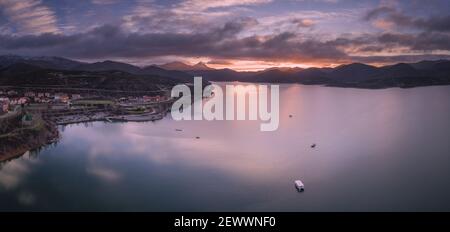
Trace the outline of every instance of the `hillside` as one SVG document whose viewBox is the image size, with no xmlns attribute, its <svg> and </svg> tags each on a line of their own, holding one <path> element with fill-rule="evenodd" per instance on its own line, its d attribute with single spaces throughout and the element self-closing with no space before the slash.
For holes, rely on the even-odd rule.
<svg viewBox="0 0 450 232">
<path fill-rule="evenodd" d="M 180 82 L 175 79 L 153 75 L 137 75 L 119 71 L 101 71 L 97 72 L 89 71 L 74 71 L 62 70 L 46 69 L 23 63 L 17 63 L 0 70 L 0 85 L 5 86 L 18 86 L 25 87 L 29 86 L 38 87 L 46 87 L 77 88 L 82 88 L 111 90 L 134 91 L 149 91 L 160 90 L 159 86 L 172 86 Z"/>
<path fill-rule="evenodd" d="M 1 79 L 0 84 L 13 83 L 22 85 L 27 84 L 38 84 L 44 80 L 35 80 L 30 78 L 38 73 L 57 85 L 71 83 L 81 86 L 93 86 L 97 88 L 130 89 L 152 89 L 157 84 L 168 84 L 192 82 L 194 76 L 201 76 L 207 81 L 232 81 L 266 83 L 289 83 L 312 84 L 345 87 L 370 88 L 407 87 L 434 85 L 450 85 L 450 60 L 423 61 L 415 63 L 402 63 L 380 67 L 359 63 L 346 64 L 333 68 L 279 68 L 275 67 L 260 71 L 252 72 L 240 72 L 230 69 L 214 69 L 201 62 L 194 65 L 190 65 L 180 62 L 173 62 L 162 65 L 150 65 L 143 68 L 122 62 L 108 61 L 89 63 L 80 62 L 58 57 L 23 57 L 11 55 L 6 56 L 0 56 Z M 49 74 L 49 70 L 58 70 L 62 77 L 58 79 Z M 2 78 L 14 75 L 22 75 L 28 73 L 25 77 L 19 77 L 15 80 L 10 78 Z M 91 77 L 87 84 L 83 84 L 87 77 Z M 129 83 L 120 79 L 133 80 Z M 70 76 L 70 80 L 63 79 Z M 144 76 L 147 80 L 140 80 Z"/>
</svg>

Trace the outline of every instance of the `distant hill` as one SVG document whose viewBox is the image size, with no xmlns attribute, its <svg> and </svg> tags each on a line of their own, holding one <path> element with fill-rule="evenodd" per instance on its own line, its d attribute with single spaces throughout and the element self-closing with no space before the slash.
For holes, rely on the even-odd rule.
<svg viewBox="0 0 450 232">
<path fill-rule="evenodd" d="M 0 69 L 0 86 L 40 87 L 76 88 L 113 90 L 128 91 L 153 91 L 160 90 L 160 86 L 173 86 L 179 83 L 177 80 L 165 77 L 144 75 L 137 75 L 120 71 L 84 71 L 47 69 L 24 63 L 17 63 Z"/>
<path fill-rule="evenodd" d="M 166 76 L 176 80 L 180 82 L 192 82 L 193 78 L 193 76 L 185 72 L 174 70 L 166 70 L 156 66 L 152 65 L 143 68 L 141 73 L 147 75 L 151 75 Z"/>
<path fill-rule="evenodd" d="M 351 63 L 353 64 L 343 65 L 339 66 L 333 69 L 328 75 L 328 77 L 336 81 L 345 82 L 353 82 L 364 81 L 372 79 L 376 76 L 378 75 L 379 70 L 378 68 L 373 66 L 360 63 Z"/>
<path fill-rule="evenodd" d="M 201 62 L 191 65 L 180 62 L 173 62 L 162 65 L 150 65 L 143 68 L 122 62 L 109 61 L 86 63 L 59 57 L 24 57 L 12 55 L 0 56 L 0 68 L 6 68 L 12 65 L 31 65 L 34 69 L 38 68 L 50 70 L 99 72 L 110 72 L 117 71 L 139 76 L 145 76 L 155 78 L 165 78 L 179 83 L 192 82 L 194 76 L 201 76 L 207 81 L 230 81 L 272 83 L 288 83 L 313 84 L 344 87 L 369 88 L 404 87 L 410 87 L 432 85 L 450 85 L 450 60 L 423 61 L 415 63 L 402 63 L 380 67 L 359 63 L 346 64 L 333 68 L 271 68 L 265 70 L 253 72 L 240 72 L 230 69 L 214 69 Z M 13 66 L 18 73 L 22 72 L 18 66 Z"/>
<path fill-rule="evenodd" d="M 190 74 L 182 72 L 162 69 L 155 66 L 150 66 L 143 68 L 122 62 L 112 61 L 109 60 L 100 62 L 90 63 L 81 62 L 59 57 L 47 57 L 43 56 L 39 57 L 28 57 L 12 55 L 0 56 L 0 69 L 18 63 L 27 64 L 44 69 L 48 69 L 72 71 L 89 71 L 93 72 L 108 71 L 120 71 L 138 75 L 145 75 L 165 77 L 176 80 L 181 83 L 187 82 L 191 82 L 192 78 Z"/>
<path fill-rule="evenodd" d="M 141 74 L 142 70 L 142 69 L 136 66 L 125 63 L 107 60 L 107 61 L 93 63 L 87 64 L 83 64 L 72 68 L 72 70 L 93 71 L 100 71 L 117 70 L 126 72 L 134 74 Z"/>
<path fill-rule="evenodd" d="M 4 55 L 0 57 L 0 68 L 8 66 L 17 63 L 21 63 L 28 64 L 39 67 L 43 68 L 54 69 L 67 70 L 72 69 L 85 63 L 64 58 L 60 57 L 47 56 L 33 57 L 22 56 L 12 55 Z"/>
<path fill-rule="evenodd" d="M 209 81 L 234 81 L 249 82 L 272 83 L 288 83 L 315 84 L 342 87 L 366 88 L 409 87 L 433 85 L 450 85 L 450 61 L 446 60 L 439 60 L 437 61 L 424 61 L 409 64 L 403 63 L 379 67 L 358 63 L 343 65 L 333 68 L 272 68 L 256 72 L 238 72 L 229 69 L 207 70 L 185 71 L 193 75 L 203 77 Z"/>
<path fill-rule="evenodd" d="M 155 75 L 163 77 L 168 77 L 179 81 L 180 82 L 191 82 L 193 78 L 188 74 L 183 72 L 172 70 L 166 70 L 153 65 L 142 68 L 132 65 L 125 63 L 113 61 L 102 61 L 104 62 L 99 62 L 88 64 L 83 64 L 79 66 L 73 68 L 70 70 L 94 71 L 109 71 L 114 70 L 126 72 L 133 74 L 140 75 Z"/>
<path fill-rule="evenodd" d="M 189 71 L 197 71 L 214 70 L 206 65 L 205 63 L 201 62 L 198 63 L 194 65 L 189 65 L 185 63 L 176 61 L 174 62 L 172 62 L 161 65 L 158 67 L 168 70 Z"/>
</svg>

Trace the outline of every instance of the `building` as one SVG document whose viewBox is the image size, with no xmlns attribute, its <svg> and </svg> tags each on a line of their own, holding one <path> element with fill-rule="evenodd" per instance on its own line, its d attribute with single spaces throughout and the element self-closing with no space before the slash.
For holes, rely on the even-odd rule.
<svg viewBox="0 0 450 232">
<path fill-rule="evenodd" d="M 34 97 L 37 95 L 35 93 L 30 91 L 31 92 L 25 92 L 24 95 L 26 97 L 31 97 L 29 98 Z"/>
<path fill-rule="evenodd" d="M 81 99 L 81 95 L 79 94 L 72 94 L 72 100 L 74 100 Z"/>
<path fill-rule="evenodd" d="M 21 97 L 20 99 L 19 97 L 17 104 L 22 105 L 23 104 L 27 104 L 25 103 L 29 102 L 29 98 L 25 97 Z"/>
<path fill-rule="evenodd" d="M 9 102 L 5 101 L 0 101 L 0 114 L 8 112 L 9 108 Z"/>
<path fill-rule="evenodd" d="M 54 95 L 54 101 L 57 102 L 67 103 L 70 99 L 68 95 L 63 93 L 58 93 Z"/>
<path fill-rule="evenodd" d="M 16 95 L 19 93 L 17 91 L 11 90 L 6 93 L 10 96 Z"/>
</svg>

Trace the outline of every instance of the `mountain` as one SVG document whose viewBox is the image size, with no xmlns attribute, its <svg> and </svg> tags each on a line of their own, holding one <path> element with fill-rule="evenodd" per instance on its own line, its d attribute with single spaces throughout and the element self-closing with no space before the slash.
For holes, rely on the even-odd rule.
<svg viewBox="0 0 450 232">
<path fill-rule="evenodd" d="M 201 62 L 198 63 L 194 65 L 189 65 L 185 63 L 176 61 L 174 62 L 172 62 L 161 65 L 158 67 L 168 70 L 187 71 L 196 71 L 215 70 L 212 68 L 208 67 L 205 63 Z"/>
<path fill-rule="evenodd" d="M 158 79 L 165 79 L 180 83 L 192 82 L 193 76 L 201 76 L 206 81 L 232 81 L 264 83 L 289 83 L 312 84 L 343 87 L 367 88 L 410 87 L 432 85 L 450 85 L 450 60 L 422 61 L 415 63 L 401 63 L 379 67 L 358 63 L 347 64 L 332 68 L 292 68 L 276 67 L 254 72 L 240 72 L 230 69 L 213 69 L 201 62 L 194 65 L 190 65 L 180 62 L 173 62 L 158 66 L 152 65 L 141 68 L 130 64 L 113 61 L 107 61 L 91 63 L 85 63 L 58 57 L 25 57 L 12 55 L 0 56 L 1 79 L 13 73 L 20 75 L 30 70 L 34 73 L 44 70 L 72 71 L 92 75 L 99 72 L 103 75 L 136 76 Z"/>
<path fill-rule="evenodd" d="M 450 61 L 446 60 L 439 60 L 435 61 L 423 61 L 412 64 L 411 64 L 414 68 L 423 72 L 431 73 L 434 75 L 443 77 L 448 76 L 448 73 L 450 73 Z"/>
<path fill-rule="evenodd" d="M 426 61 L 422 61 L 415 63 L 409 64 L 412 66 L 416 69 L 419 70 L 432 70 L 436 67 L 434 66 L 440 64 L 444 63 L 448 63 L 450 61 L 444 60 L 438 60 L 434 61 L 424 60 Z"/>
<path fill-rule="evenodd" d="M 261 72 L 257 73 L 249 79 L 255 82 L 264 82 L 271 83 L 275 82 L 286 83 L 316 84 L 325 84 L 331 81 L 327 76 L 326 72 L 319 68 L 310 68 L 304 69 L 300 68 L 288 69 L 280 69 L 274 68 L 276 69 L 267 69 Z"/>
<path fill-rule="evenodd" d="M 142 68 L 132 65 L 125 63 L 113 61 L 102 61 L 104 62 L 99 62 L 88 64 L 84 64 L 73 68 L 72 70 L 93 71 L 105 71 L 114 70 L 126 72 L 133 74 L 140 75 L 154 75 L 164 77 L 169 77 L 176 80 L 180 82 L 191 82 L 192 78 L 190 74 L 179 71 L 171 70 L 166 70 L 153 65 Z"/>
<path fill-rule="evenodd" d="M 4 79 L 6 75 L 7 76 L 11 76 L 15 75 L 28 74 L 34 72 L 36 72 L 42 70 L 42 68 L 26 63 L 22 62 L 18 62 L 18 63 L 13 64 L 0 69 L 1 75 L 0 74 L 1 78 L 0 81 Z"/>
<path fill-rule="evenodd" d="M 85 63 L 60 57 L 48 56 L 32 57 L 12 55 L 4 55 L 0 57 L 0 68 L 8 66 L 14 64 L 19 63 L 24 63 L 43 68 L 56 69 L 64 70 L 68 70 L 81 65 Z"/>
<path fill-rule="evenodd" d="M 261 72 L 257 73 L 250 78 L 249 79 L 253 82 L 272 82 L 289 83 L 293 83 L 297 82 L 297 73 L 295 72 L 288 72 L 278 69 L 268 69 Z"/>
<path fill-rule="evenodd" d="M 155 66 L 149 66 L 142 68 L 126 63 L 107 60 L 102 62 L 86 63 L 71 60 L 59 57 L 27 57 L 10 55 L 0 56 L 0 85 L 37 86 L 56 86 L 61 85 L 66 87 L 89 88 L 99 88 L 129 90 L 153 90 L 158 88 L 157 85 L 172 85 L 182 83 L 191 83 L 193 80 L 192 75 L 181 71 L 166 70 Z M 203 86 L 210 82 L 204 81 Z"/>
<path fill-rule="evenodd" d="M 298 72 L 304 70 L 303 68 L 297 67 L 270 67 L 272 68 L 268 68 L 262 71 L 278 70 L 285 72 Z"/>
<path fill-rule="evenodd" d="M 125 63 L 107 60 L 107 61 L 98 62 L 87 64 L 83 64 L 72 68 L 72 70 L 91 71 L 102 71 L 115 70 L 122 71 L 134 74 L 141 74 L 142 70 L 139 67 Z"/>
<path fill-rule="evenodd" d="M 369 88 L 406 87 L 424 86 L 431 85 L 450 85 L 450 61 L 444 60 L 437 61 L 424 61 L 409 64 L 402 63 L 380 67 L 373 66 L 360 63 L 355 63 L 343 65 L 333 68 L 309 68 L 305 69 L 299 68 L 270 68 L 262 71 L 254 72 L 237 72 L 233 70 L 225 69 L 201 71 L 186 71 L 197 76 L 202 76 L 209 81 L 237 81 L 248 82 L 271 83 L 286 83 L 315 84 L 342 87 Z"/>
<path fill-rule="evenodd" d="M 333 69 L 328 75 L 330 78 L 336 81 L 345 82 L 353 82 L 364 81 L 369 80 L 377 76 L 379 71 L 378 68 L 373 66 L 360 63 L 351 63 L 353 64 L 343 65 L 339 66 Z"/>
<path fill-rule="evenodd" d="M 256 73 L 252 72 L 238 72 L 234 70 L 230 69 L 214 69 L 212 70 L 201 70 L 185 71 L 188 73 L 192 75 L 193 76 L 200 76 L 209 81 L 233 81 L 252 82 L 249 78 L 253 76 Z"/>
<path fill-rule="evenodd" d="M 198 63 L 192 66 L 193 70 L 215 70 L 212 68 L 208 67 L 205 63 L 201 62 Z"/>
<path fill-rule="evenodd" d="M 151 91 L 160 90 L 160 86 L 173 86 L 180 82 L 171 78 L 157 76 L 143 75 L 137 75 L 120 71 L 89 71 L 67 70 L 61 70 L 47 69 L 24 63 L 17 63 L 0 69 L 0 86 L 42 87 L 78 88 L 113 90 L 130 91 Z"/>
<path fill-rule="evenodd" d="M 166 70 L 176 70 L 180 71 L 187 70 L 191 70 L 192 66 L 186 64 L 182 62 L 174 61 L 176 62 L 172 62 L 161 65 L 159 67 Z"/>
<path fill-rule="evenodd" d="M 394 65 L 386 66 L 379 68 L 378 74 L 379 75 L 374 77 L 383 78 L 389 78 L 410 77 L 414 77 L 423 75 L 422 71 L 415 69 L 412 65 L 404 63 L 400 63 Z"/>
<path fill-rule="evenodd" d="M 143 68 L 141 73 L 143 74 L 152 75 L 165 76 L 170 77 L 181 82 L 192 82 L 193 78 L 193 76 L 192 75 L 185 72 L 173 70 L 166 70 L 154 65 L 152 65 Z"/>
</svg>

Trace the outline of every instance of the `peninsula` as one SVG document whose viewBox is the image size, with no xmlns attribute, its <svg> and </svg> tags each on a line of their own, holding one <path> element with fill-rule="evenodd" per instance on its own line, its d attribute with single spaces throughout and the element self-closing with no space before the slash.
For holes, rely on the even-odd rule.
<svg viewBox="0 0 450 232">
<path fill-rule="evenodd" d="M 152 121 L 161 119 L 166 115 L 175 99 L 170 98 L 170 90 L 176 84 L 193 82 L 191 80 L 174 72 L 157 70 L 157 74 L 151 72 L 136 74 L 118 70 L 107 66 L 100 70 L 69 70 L 52 68 L 28 63 L 25 59 L 23 62 L 15 62 L 0 69 L 0 161 L 8 160 L 19 156 L 26 152 L 58 141 L 59 135 L 57 127 L 61 125 L 94 121 Z M 201 84 L 206 85 L 208 81 Z"/>
</svg>

